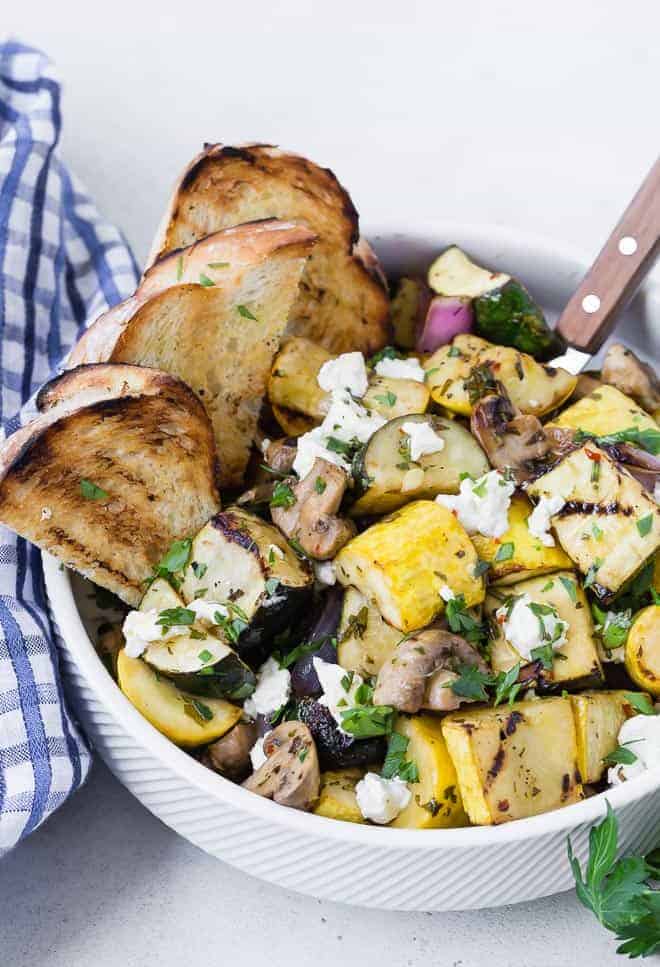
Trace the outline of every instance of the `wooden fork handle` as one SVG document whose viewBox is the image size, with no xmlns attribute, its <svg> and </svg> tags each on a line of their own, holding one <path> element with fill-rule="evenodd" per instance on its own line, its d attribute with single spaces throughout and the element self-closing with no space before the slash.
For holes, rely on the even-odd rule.
<svg viewBox="0 0 660 967">
<path fill-rule="evenodd" d="M 557 329 L 572 346 L 590 353 L 596 352 L 613 329 L 618 312 L 623 309 L 645 277 L 660 252 L 660 158 L 658 158 L 641 186 L 596 259 L 565 308 L 557 324 Z"/>
</svg>

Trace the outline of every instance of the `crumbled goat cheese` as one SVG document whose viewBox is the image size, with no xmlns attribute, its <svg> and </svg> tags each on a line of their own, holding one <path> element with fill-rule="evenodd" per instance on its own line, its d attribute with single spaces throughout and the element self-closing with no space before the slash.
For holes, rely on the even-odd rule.
<svg viewBox="0 0 660 967">
<path fill-rule="evenodd" d="M 345 731 L 342 727 L 342 712 L 354 707 L 357 703 L 355 696 L 356 691 L 363 682 L 362 677 L 357 673 L 348 672 L 338 664 L 329 663 L 318 657 L 313 657 L 313 665 L 321 686 L 323 693 L 317 701 L 328 708 L 339 727 L 340 731 Z"/>
<path fill-rule="evenodd" d="M 375 368 L 375 372 L 379 375 L 383 377 L 399 379 L 409 379 L 423 383 L 425 380 L 425 373 L 418 359 L 413 357 L 406 359 L 396 359 L 384 358 L 377 362 Z"/>
<path fill-rule="evenodd" d="M 263 747 L 264 742 L 269 732 L 266 733 L 266 734 L 258 738 L 250 750 L 250 758 L 253 770 L 255 772 L 268 760 Z"/>
<path fill-rule="evenodd" d="M 254 692 L 244 702 L 244 710 L 250 717 L 254 718 L 258 715 L 268 715 L 282 707 L 289 700 L 291 689 L 291 679 L 290 672 L 286 669 L 281 669 L 275 659 L 271 657 L 260 667 L 257 673 L 257 683 Z"/>
<path fill-rule="evenodd" d="M 358 806 L 363 817 L 375 823 L 386 824 L 395 819 L 401 811 L 407 807 L 411 798 L 411 793 L 406 783 L 398 777 L 391 779 L 386 779 L 372 772 L 368 772 L 356 785 L 355 790 Z"/>
<path fill-rule="evenodd" d="M 561 510 L 565 505 L 565 501 L 563 497 L 559 496 L 548 497 L 542 496 L 532 512 L 528 517 L 527 524 L 529 530 L 532 535 L 540 540 L 542 544 L 548 547 L 555 547 L 555 541 L 553 536 L 549 532 L 551 524 L 551 518 Z"/>
<path fill-rule="evenodd" d="M 302 479 L 310 472 L 316 457 L 320 457 L 350 472 L 350 463 L 344 455 L 327 449 L 327 441 L 331 437 L 347 444 L 355 442 L 366 443 L 370 438 L 386 421 L 379 414 L 370 412 L 357 402 L 347 392 L 333 392 L 331 405 L 321 425 L 298 438 L 297 452 L 293 465 L 294 472 Z"/>
<path fill-rule="evenodd" d="M 324 561 L 322 562 L 315 562 L 313 566 L 316 580 L 321 584 L 329 586 L 335 585 L 337 579 L 333 561 Z"/>
<path fill-rule="evenodd" d="M 359 352 L 348 352 L 328 361 L 322 365 L 317 377 L 318 385 L 327 392 L 346 391 L 355 397 L 360 398 L 366 393 L 368 386 L 368 376 L 363 355 Z"/>
<path fill-rule="evenodd" d="M 41 521 L 49 521 L 52 517 L 52 509 L 49 507 L 43 507 L 41 510 Z"/>
<path fill-rule="evenodd" d="M 188 626 L 177 626 L 165 627 L 157 623 L 159 618 L 160 612 L 154 608 L 143 612 L 135 610 L 129 612 L 123 623 L 122 630 L 126 641 L 125 652 L 128 657 L 136 658 L 141 656 L 147 647 L 154 641 L 166 641 L 187 634 L 190 630 Z"/>
<path fill-rule="evenodd" d="M 265 438 L 261 441 L 260 448 L 263 456 L 266 456 L 269 447 L 272 441 L 268 438 Z"/>
<path fill-rule="evenodd" d="M 228 617 L 228 610 L 226 606 L 219 603 L 198 598 L 186 605 L 187 609 L 193 611 L 195 617 L 214 625 L 218 624 L 216 617 L 217 613 L 223 618 Z"/>
<path fill-rule="evenodd" d="M 555 651 L 567 642 L 568 623 L 559 617 L 556 610 L 546 614 L 535 614 L 531 606 L 535 604 L 527 593 L 523 593 L 515 602 L 510 610 L 504 605 L 496 611 L 496 619 L 502 627 L 505 638 L 525 660 L 532 661 L 531 652 L 535 649 L 550 644 Z"/>
<path fill-rule="evenodd" d="M 433 429 L 427 422 L 414 422 L 406 422 L 401 426 L 401 430 L 409 437 L 410 443 L 410 456 L 413 461 L 417 461 L 423 456 L 439 452 L 444 448 L 445 442 Z"/>
<path fill-rule="evenodd" d="M 447 602 L 455 598 L 455 594 L 448 585 L 444 584 L 440 588 L 439 593 L 443 600 Z"/>
<path fill-rule="evenodd" d="M 608 782 L 612 785 L 617 785 L 631 779 L 649 769 L 660 766 L 660 716 L 638 714 L 628 719 L 621 726 L 618 737 L 619 745 L 628 748 L 637 757 L 633 763 L 616 765 L 608 769 Z"/>
<path fill-rule="evenodd" d="M 485 536 L 497 538 L 502 536 L 508 528 L 508 512 L 512 495 L 515 490 L 515 483 L 506 480 L 499 471 L 493 470 L 476 481 L 466 478 L 461 481 L 459 495 L 439 494 L 435 501 L 454 512 L 463 526 L 469 534 L 480 533 Z"/>
</svg>

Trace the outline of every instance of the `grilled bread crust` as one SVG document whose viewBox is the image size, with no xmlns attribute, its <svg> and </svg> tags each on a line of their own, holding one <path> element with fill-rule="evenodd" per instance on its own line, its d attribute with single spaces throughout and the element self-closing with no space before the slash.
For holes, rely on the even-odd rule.
<svg viewBox="0 0 660 967">
<path fill-rule="evenodd" d="M 164 257 L 148 271 L 135 295 L 97 319 L 71 353 L 69 365 L 93 361 L 122 362 L 157 368 L 178 376 L 194 390 L 203 402 L 213 424 L 220 463 L 220 484 L 240 485 L 250 455 L 272 360 L 279 346 L 305 263 L 317 236 L 303 226 L 269 220 L 218 232 L 187 248 Z"/>
<path fill-rule="evenodd" d="M 0 522 L 135 607 L 140 601 L 146 580 L 173 540 L 193 536 L 221 506 L 217 483 L 217 462 L 212 429 L 202 404 L 185 384 L 165 372 L 125 365 L 98 365 L 77 368 L 47 384 L 40 393 L 41 415 L 10 437 L 0 449 Z M 81 483 L 85 479 L 104 491 L 94 499 L 84 498 Z"/>
<path fill-rule="evenodd" d="M 309 226 L 320 238 L 305 268 L 298 295 L 291 312 L 287 334 L 304 336 L 336 353 L 355 350 L 371 353 L 389 341 L 389 302 L 385 278 L 376 257 L 367 242 L 359 237 L 358 214 L 349 196 L 329 169 L 324 169 L 302 157 L 269 145 L 251 144 L 238 147 L 208 144 L 184 171 L 177 185 L 153 243 L 150 263 L 168 252 L 226 227 L 259 218 L 270 217 L 290 219 Z"/>
</svg>

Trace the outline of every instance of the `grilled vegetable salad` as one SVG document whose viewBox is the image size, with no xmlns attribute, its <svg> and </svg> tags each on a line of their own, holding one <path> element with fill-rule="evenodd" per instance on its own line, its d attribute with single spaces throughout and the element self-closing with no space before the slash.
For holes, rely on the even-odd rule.
<svg viewBox="0 0 660 967">
<path fill-rule="evenodd" d="M 621 345 L 612 346 L 601 372 L 579 379 L 547 362 L 564 347 L 527 290 L 510 275 L 478 265 L 454 245 L 435 258 L 426 277 L 398 279 L 392 302 L 394 344 L 367 358 L 357 350 L 336 355 L 305 337 L 288 338 L 273 361 L 268 390 L 270 405 L 261 448 L 250 477 L 193 539 L 177 541 L 156 568 L 139 608 L 126 614 L 121 629 L 105 627 L 99 644 L 124 693 L 156 728 L 219 774 L 275 802 L 337 820 L 421 829 L 504 823 L 558 808 L 631 778 L 660 762 L 660 718 L 653 703 L 660 695 L 660 547 L 658 386 L 652 370 Z"/>
</svg>

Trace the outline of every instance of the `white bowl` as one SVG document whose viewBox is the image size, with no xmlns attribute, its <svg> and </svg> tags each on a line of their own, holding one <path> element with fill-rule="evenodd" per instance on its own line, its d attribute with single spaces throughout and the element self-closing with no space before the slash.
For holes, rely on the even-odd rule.
<svg viewBox="0 0 660 967">
<path fill-rule="evenodd" d="M 337 901 L 380 908 L 414 910 L 449 910 L 495 906 L 557 893 L 574 885 L 565 852 L 569 833 L 578 857 L 587 859 L 589 828 L 605 814 L 604 793 L 554 812 L 496 827 L 419 831 L 379 828 L 340 822 L 287 809 L 248 792 L 206 769 L 156 731 L 119 691 L 96 654 L 89 636 L 103 616 L 90 599 L 90 586 L 63 569 L 48 554 L 43 559 L 50 606 L 59 631 L 64 681 L 88 737 L 114 774 L 151 812 L 200 848 L 249 873 L 290 889 Z M 370 236 L 388 271 L 422 272 L 434 254 L 452 241 L 462 245 L 480 261 L 517 274 L 554 318 L 566 301 L 587 267 L 587 260 L 552 243 L 514 231 L 434 223 L 413 233 L 373 232 Z M 645 850 L 655 845 L 660 829 L 660 770 L 654 770 L 605 794 L 619 818 L 621 850 Z M 652 338 L 652 318 L 660 316 L 660 291 L 656 285 L 638 296 L 618 328 L 628 344 L 649 356 L 660 356 L 659 333 Z"/>
</svg>

